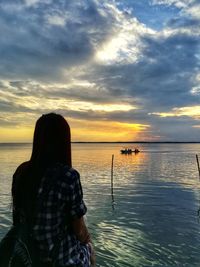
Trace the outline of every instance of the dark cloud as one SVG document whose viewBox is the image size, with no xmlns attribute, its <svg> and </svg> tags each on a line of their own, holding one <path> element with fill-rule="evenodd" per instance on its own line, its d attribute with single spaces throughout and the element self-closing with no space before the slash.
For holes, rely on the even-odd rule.
<svg viewBox="0 0 200 267">
<path fill-rule="evenodd" d="M 115 17 L 110 12 L 94 3 L 96 1 L 56 1 L 49 4 L 38 2 L 38 4 L 27 7 L 19 0 L 18 5 L 14 2 L 1 1 L 0 10 L 0 21 L 1 27 L 0 32 L 1 36 L 0 49 L 1 64 L 0 67 L 0 76 L 3 78 L 13 78 L 22 79 L 26 78 L 41 79 L 57 79 L 62 76 L 62 72 L 63 68 L 70 68 L 70 67 L 83 64 L 93 56 L 96 46 L 105 41 L 114 28 Z M 64 21 L 62 26 L 59 20 Z M 108 13 L 101 14 L 103 11 Z"/>
<path fill-rule="evenodd" d="M 1 112 L 15 112 L 16 110 L 16 109 L 15 105 L 11 102 L 0 100 L 0 104 Z"/>
<path fill-rule="evenodd" d="M 0 82 L 0 90 L 12 93 L 13 97 L 22 97 L 33 96 L 39 98 L 46 98 L 48 95 L 48 99 L 63 99 L 77 101 L 83 101 L 98 104 L 110 104 L 114 103 L 114 104 L 118 103 L 119 104 L 123 102 L 133 104 L 132 99 L 124 97 L 123 91 L 116 88 L 111 91 L 109 89 L 97 84 L 91 84 L 85 85 L 77 84 L 73 85 L 67 84 L 62 84 L 58 86 L 57 84 L 53 85 L 54 84 L 45 84 L 28 81 L 11 81 L 6 85 Z M 116 95 L 120 94 L 123 96 L 123 100 L 116 99 Z"/>
<path fill-rule="evenodd" d="M 5 112 L 10 112 L 14 114 L 18 112 L 24 113 L 28 112 L 32 112 L 34 111 L 30 108 L 28 108 L 22 105 L 16 104 L 11 101 L 6 101 L 0 100 L 0 108 L 1 114 Z"/>
<path fill-rule="evenodd" d="M 192 126 L 199 125 L 200 125 L 200 120 L 195 120 L 186 116 L 174 117 L 160 117 L 152 115 L 150 115 L 150 121 L 152 125 L 153 134 L 162 136 L 162 140 L 171 141 L 189 141 L 193 142 L 194 141 L 198 141 L 200 137 L 200 129 Z"/>
<path fill-rule="evenodd" d="M 158 110 L 165 111 L 174 107 L 178 107 L 199 104 L 200 99 L 198 95 L 192 95 L 190 91 L 197 83 L 194 78 L 195 74 L 197 74 L 199 69 L 199 61 L 196 55 L 199 53 L 200 45 L 200 37 L 192 34 L 184 33 L 178 31 L 166 37 L 165 35 L 157 36 L 143 36 L 143 43 L 146 45 L 142 52 L 142 56 L 136 63 L 123 65 L 99 66 L 93 69 L 89 74 L 94 81 L 100 77 L 103 79 L 98 82 L 103 86 L 109 88 L 110 91 L 119 98 L 126 95 L 135 100 L 138 104 L 144 108 L 149 110 L 149 112 Z"/>
</svg>

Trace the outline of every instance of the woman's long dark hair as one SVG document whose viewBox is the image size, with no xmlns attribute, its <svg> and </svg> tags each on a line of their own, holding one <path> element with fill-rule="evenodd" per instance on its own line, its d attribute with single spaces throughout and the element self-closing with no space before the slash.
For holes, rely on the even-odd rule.
<svg viewBox="0 0 200 267">
<path fill-rule="evenodd" d="M 64 163 L 71 166 L 71 145 L 70 128 L 68 124 L 64 118 L 60 115 L 53 113 L 49 113 L 40 117 L 36 123 L 33 141 L 33 147 L 30 162 L 35 165 L 51 166 L 53 164 L 57 162 Z"/>
<path fill-rule="evenodd" d="M 47 168 L 52 167 L 57 163 L 62 163 L 71 167 L 71 145 L 70 128 L 66 120 L 60 115 L 54 113 L 50 113 L 41 116 L 36 123 L 34 134 L 33 143 L 32 153 L 30 161 L 24 163 L 19 166 L 13 177 L 12 195 L 13 197 L 13 210 L 16 211 L 20 209 L 23 210 L 26 216 L 30 218 L 33 213 L 35 209 L 37 193 L 40 185 L 41 180 Z M 18 220 L 18 218 L 15 218 L 15 214 L 13 214 L 13 220 Z"/>
</svg>

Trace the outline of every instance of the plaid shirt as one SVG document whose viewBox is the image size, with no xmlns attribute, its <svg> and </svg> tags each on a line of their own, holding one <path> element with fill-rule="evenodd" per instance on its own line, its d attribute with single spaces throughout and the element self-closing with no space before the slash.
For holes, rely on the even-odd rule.
<svg viewBox="0 0 200 267">
<path fill-rule="evenodd" d="M 37 241 L 38 241 L 41 252 L 45 255 L 49 255 L 57 241 L 59 236 L 62 236 L 58 255 L 57 256 L 57 260 L 60 266 L 69 266 L 73 265 L 86 267 L 90 266 L 90 254 L 88 245 L 84 245 L 79 242 L 74 234 L 70 225 L 70 221 L 75 218 L 80 218 L 86 213 L 87 209 L 84 203 L 82 190 L 79 173 L 74 169 L 62 164 L 57 164 L 55 167 L 47 170 L 42 180 L 38 195 L 38 211 L 36 217 L 36 223 L 34 227 L 34 234 Z M 68 217 L 68 223 L 66 220 Z"/>
</svg>

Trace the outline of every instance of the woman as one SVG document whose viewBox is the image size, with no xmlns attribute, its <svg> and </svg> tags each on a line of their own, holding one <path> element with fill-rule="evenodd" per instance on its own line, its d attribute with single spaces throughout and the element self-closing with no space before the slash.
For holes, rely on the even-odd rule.
<svg viewBox="0 0 200 267">
<path fill-rule="evenodd" d="M 45 263 L 50 263 L 55 261 L 58 266 L 82 266 L 87 267 L 95 264 L 94 255 L 90 236 L 84 221 L 83 217 L 87 210 L 83 200 L 83 196 L 79 173 L 71 167 L 71 150 L 70 129 L 68 123 L 61 115 L 52 113 L 41 116 L 38 120 L 35 128 L 32 153 L 30 160 L 21 164 L 17 169 L 13 177 L 12 191 L 13 201 L 13 224 L 16 225 L 25 221 L 30 225 L 39 248 L 41 260 Z"/>
</svg>

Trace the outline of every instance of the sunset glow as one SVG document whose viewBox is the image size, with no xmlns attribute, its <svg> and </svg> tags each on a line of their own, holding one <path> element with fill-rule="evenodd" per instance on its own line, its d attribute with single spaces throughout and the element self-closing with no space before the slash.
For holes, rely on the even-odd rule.
<svg viewBox="0 0 200 267">
<path fill-rule="evenodd" d="M 150 126 L 148 125 L 137 124 L 121 123 L 116 122 L 112 123 L 108 122 L 96 122 L 92 121 L 88 122 L 88 121 L 73 120 L 70 125 L 72 126 L 72 132 L 73 140 L 86 141 L 111 141 L 109 142 L 116 141 L 125 140 L 130 141 L 135 139 L 139 139 L 141 133 L 142 133 L 149 129 Z"/>
</svg>

